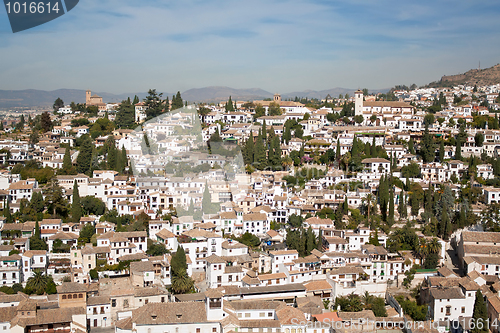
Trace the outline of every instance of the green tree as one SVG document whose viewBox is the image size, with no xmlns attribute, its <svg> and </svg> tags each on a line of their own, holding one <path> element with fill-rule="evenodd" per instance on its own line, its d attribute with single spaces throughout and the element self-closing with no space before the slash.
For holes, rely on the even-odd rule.
<svg viewBox="0 0 500 333">
<path fill-rule="evenodd" d="M 53 109 L 54 111 L 58 111 L 60 107 L 61 108 L 64 107 L 64 103 L 62 99 L 58 97 L 55 101 L 53 105 Z"/>
<path fill-rule="evenodd" d="M 57 293 L 56 286 L 51 276 L 44 275 L 41 270 L 35 270 L 33 276 L 28 279 L 26 285 L 25 292 L 29 294 L 34 293 L 40 295 L 45 293 L 49 294 L 53 294 Z"/>
<path fill-rule="evenodd" d="M 102 215 L 105 213 L 106 207 L 105 203 L 100 199 L 93 196 L 86 196 L 82 198 L 81 199 L 81 203 L 82 209 L 84 214 L 89 215 Z"/>
<path fill-rule="evenodd" d="M 408 147 L 410 154 L 415 154 L 414 145 L 413 139 L 411 136 L 409 142 Z"/>
<path fill-rule="evenodd" d="M 420 145 L 420 155 L 421 155 L 424 162 L 424 163 L 428 163 L 434 161 L 435 157 L 435 146 L 433 137 L 431 136 L 429 132 L 428 125 L 426 125 L 424 133 L 421 144 Z"/>
<path fill-rule="evenodd" d="M 442 163 L 444 160 L 445 149 L 444 148 L 444 140 L 442 140 L 440 141 L 439 154 L 439 161 Z"/>
<path fill-rule="evenodd" d="M 44 211 L 45 207 L 43 196 L 41 192 L 37 191 L 33 193 L 29 206 L 35 213 L 40 213 Z"/>
<path fill-rule="evenodd" d="M 160 243 L 151 243 L 148 247 L 146 253 L 151 256 L 161 256 L 166 253 L 168 252 L 164 244 Z"/>
<path fill-rule="evenodd" d="M 278 116 L 282 114 L 282 110 L 277 102 L 272 102 L 269 104 L 268 111 L 268 115 L 271 116 Z"/>
<path fill-rule="evenodd" d="M 475 143 L 477 147 L 482 147 L 484 140 L 484 135 L 482 133 L 478 132 L 477 134 L 476 132 L 475 139 Z"/>
<path fill-rule="evenodd" d="M 358 312 L 363 310 L 363 304 L 359 295 L 352 293 L 352 294 L 342 297 L 338 297 L 335 299 L 335 303 L 334 308 L 336 308 L 340 307 L 341 311 L 350 312 Z"/>
<path fill-rule="evenodd" d="M 259 129 L 259 134 L 256 141 L 255 146 L 254 161 L 255 165 L 258 169 L 263 170 L 267 165 L 267 157 L 266 150 L 264 146 L 264 139 L 262 135 L 260 130 Z"/>
<path fill-rule="evenodd" d="M 194 288 L 194 282 L 188 275 L 186 271 L 182 269 L 176 274 L 172 274 L 171 289 L 177 294 L 182 294 L 186 293 L 190 291 Z"/>
<path fill-rule="evenodd" d="M 63 163 L 61 171 L 61 174 L 68 175 L 76 174 L 76 170 L 73 165 L 72 163 L 71 156 L 71 152 L 69 147 L 68 147 L 66 148 L 65 149 L 65 153 L 63 159 Z"/>
<path fill-rule="evenodd" d="M 80 223 L 80 219 L 82 215 L 82 207 L 80 201 L 79 189 L 76 180 L 74 181 L 73 192 L 73 198 L 72 202 L 71 211 L 72 219 L 73 223 Z"/>
<path fill-rule="evenodd" d="M 488 315 L 486 303 L 484 300 L 481 290 L 478 289 L 476 292 L 473 312 L 473 316 L 472 316 L 474 320 L 475 326 L 472 330 L 473 333 L 489 333 L 488 320 Z"/>
<path fill-rule="evenodd" d="M 130 103 L 130 98 L 121 102 L 117 110 L 115 119 L 115 123 L 118 128 L 130 128 L 136 122 L 135 115 L 135 104 L 139 103 L 137 95 L 134 97 L 137 98 L 137 103 Z"/>
<path fill-rule="evenodd" d="M 430 126 L 431 125 L 435 122 L 435 118 L 434 114 L 429 113 L 424 116 L 424 123 L 426 126 Z"/>
<path fill-rule="evenodd" d="M 149 89 L 145 101 L 144 99 L 144 104 L 146 108 L 146 113 L 147 119 L 151 119 L 156 117 L 158 116 L 163 112 L 164 108 L 164 104 L 162 99 L 163 93 L 158 93 L 157 94 L 156 89 Z"/>
<path fill-rule="evenodd" d="M 52 211 L 54 217 L 58 215 L 66 215 L 67 211 L 67 203 L 62 190 L 56 178 L 52 178 L 47 185 L 43 190 L 43 193 L 45 197 L 45 205 L 48 211 Z"/>
<path fill-rule="evenodd" d="M 245 164 L 252 164 L 254 161 L 254 146 L 255 148 L 254 142 L 253 133 L 251 132 L 249 137 L 245 144 L 245 147 L 243 152 L 244 154 L 243 155 Z"/>
<path fill-rule="evenodd" d="M 93 280 L 97 280 L 99 276 L 98 277 L 98 273 L 96 269 L 91 269 L 89 272 L 90 278 Z"/>
<path fill-rule="evenodd" d="M 37 220 L 35 223 L 35 231 L 34 235 L 30 237 L 30 250 L 47 250 L 48 248 L 47 244 L 45 242 L 41 237 L 41 234 L 38 222 Z"/>
<path fill-rule="evenodd" d="M 175 110 L 184 107 L 184 103 L 180 93 L 180 91 L 178 91 L 176 95 L 172 97 L 172 101 L 171 110 Z"/>
<path fill-rule="evenodd" d="M 254 119 L 257 119 L 263 116 L 265 116 L 265 109 L 261 104 L 257 104 L 255 108 L 255 112 Z"/>
<path fill-rule="evenodd" d="M 234 111 L 234 106 L 232 101 L 231 96 L 229 96 L 229 100 L 226 102 L 225 109 L 226 112 L 230 112 Z"/>
<path fill-rule="evenodd" d="M 96 234 L 96 230 L 93 224 L 92 223 L 88 223 L 83 226 L 83 227 L 80 232 L 78 240 L 78 243 L 82 245 L 89 243 L 91 243 L 91 239 L 94 234 Z"/>
<path fill-rule="evenodd" d="M 175 293 L 185 293 L 190 291 L 193 287 L 193 281 L 189 277 L 187 273 L 187 266 L 186 255 L 184 250 L 182 246 L 178 246 L 177 251 L 172 255 L 170 265 L 171 269 L 172 283 L 172 288 Z"/>
<path fill-rule="evenodd" d="M 394 222 L 394 194 L 392 188 L 391 188 L 389 196 L 389 206 L 388 221 L 389 225 L 392 225 Z"/>
<path fill-rule="evenodd" d="M 204 214 L 214 214 L 218 213 L 220 209 L 220 205 L 217 203 L 212 202 L 212 199 L 209 191 L 209 187 L 207 182 L 206 181 L 203 194 L 202 203 L 202 209 Z"/>
<path fill-rule="evenodd" d="M 40 118 L 40 124 L 43 131 L 43 132 L 47 132 L 51 130 L 52 130 L 53 124 L 49 113 L 47 112 L 43 112 Z"/>
<path fill-rule="evenodd" d="M 245 232 L 241 237 L 237 238 L 236 239 L 236 240 L 245 245 L 249 247 L 254 249 L 258 247 L 260 244 L 261 243 L 259 238 L 256 236 L 248 232 Z"/>
<path fill-rule="evenodd" d="M 89 174 L 91 170 L 91 165 L 94 146 L 93 142 L 90 137 L 88 135 L 84 136 L 81 144 L 79 153 L 77 159 L 77 172 L 85 174 Z"/>
</svg>

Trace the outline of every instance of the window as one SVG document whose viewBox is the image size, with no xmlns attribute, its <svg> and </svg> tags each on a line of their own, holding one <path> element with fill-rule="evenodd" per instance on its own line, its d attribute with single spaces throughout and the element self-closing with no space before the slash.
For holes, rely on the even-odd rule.
<svg viewBox="0 0 500 333">
<path fill-rule="evenodd" d="M 249 318 L 251 315 L 250 313 L 245 313 L 245 318 Z"/>
<path fill-rule="evenodd" d="M 465 308 L 466 307 L 462 306 L 461 311 L 461 313 L 465 313 Z"/>
<path fill-rule="evenodd" d="M 200 333 L 201 331 L 201 329 L 200 328 L 196 328 L 196 333 Z"/>
<path fill-rule="evenodd" d="M 213 333 L 217 332 L 217 328 L 215 327 L 213 327 L 212 330 L 212 332 L 215 332 Z"/>
<path fill-rule="evenodd" d="M 111 305 L 112 307 L 116 307 L 116 299 L 112 299 L 111 301 Z M 125 301 L 124 303 L 124 308 L 125 306 Z"/>
<path fill-rule="evenodd" d="M 66 299 L 67 298 L 66 295 L 63 294 L 62 297 L 62 299 Z"/>
</svg>

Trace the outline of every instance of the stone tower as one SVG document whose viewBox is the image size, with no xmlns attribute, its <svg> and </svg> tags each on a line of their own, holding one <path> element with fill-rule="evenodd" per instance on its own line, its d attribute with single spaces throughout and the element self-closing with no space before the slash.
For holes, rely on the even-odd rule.
<svg viewBox="0 0 500 333">
<path fill-rule="evenodd" d="M 363 91 L 359 90 L 355 91 L 355 116 L 359 115 L 363 115 Z"/>
<path fill-rule="evenodd" d="M 281 95 L 277 93 L 275 94 L 274 95 L 274 102 L 280 103 L 281 101 Z"/>
<path fill-rule="evenodd" d="M 90 104 L 91 96 L 91 90 L 86 90 L 86 104 L 88 105 Z"/>
</svg>

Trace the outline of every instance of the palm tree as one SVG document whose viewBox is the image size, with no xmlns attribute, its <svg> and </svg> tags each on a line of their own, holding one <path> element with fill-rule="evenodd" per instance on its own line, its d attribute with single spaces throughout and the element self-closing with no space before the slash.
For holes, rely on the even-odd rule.
<svg viewBox="0 0 500 333">
<path fill-rule="evenodd" d="M 441 249 L 441 244 L 435 236 L 428 244 L 428 249 L 429 253 L 438 253 Z"/>
<path fill-rule="evenodd" d="M 364 303 L 365 307 L 366 309 L 371 303 L 374 296 L 372 295 L 367 291 L 366 290 L 362 297 L 363 305 Z"/>
<path fill-rule="evenodd" d="M 193 288 L 194 284 L 193 280 L 188 276 L 187 272 L 183 269 L 182 269 L 178 272 L 179 273 L 172 276 L 172 284 L 171 282 L 172 289 L 175 293 L 179 294 L 183 294 L 188 292 Z"/>
<path fill-rule="evenodd" d="M 38 294 L 43 294 L 43 293 L 47 287 L 48 282 L 48 278 L 46 274 L 45 276 L 41 270 L 34 270 L 34 275 L 27 280 L 26 288 L 29 289 Z"/>
<path fill-rule="evenodd" d="M 374 198 L 373 194 L 370 192 L 367 196 L 363 198 L 363 200 L 365 203 L 367 207 L 367 219 L 369 222 L 370 218 L 370 212 L 371 208 Z"/>
<path fill-rule="evenodd" d="M 420 238 L 417 250 L 417 255 L 419 256 L 421 260 L 426 257 L 429 252 L 428 250 L 429 250 L 427 242 L 425 238 Z"/>
</svg>

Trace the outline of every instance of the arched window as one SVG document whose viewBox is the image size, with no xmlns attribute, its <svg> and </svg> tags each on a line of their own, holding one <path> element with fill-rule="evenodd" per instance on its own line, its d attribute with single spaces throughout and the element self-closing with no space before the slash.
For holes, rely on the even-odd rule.
<svg viewBox="0 0 500 333">
<path fill-rule="evenodd" d="M 69 293 L 67 297 L 69 298 L 67 299 L 72 299 L 72 295 L 70 294 Z"/>
<path fill-rule="evenodd" d="M 83 298 L 83 294 L 80 293 L 78 296 L 78 298 Z"/>
<path fill-rule="evenodd" d="M 62 299 L 66 299 L 67 298 L 66 295 L 63 294 L 62 297 Z"/>
</svg>

